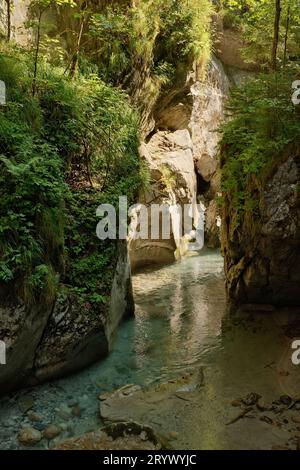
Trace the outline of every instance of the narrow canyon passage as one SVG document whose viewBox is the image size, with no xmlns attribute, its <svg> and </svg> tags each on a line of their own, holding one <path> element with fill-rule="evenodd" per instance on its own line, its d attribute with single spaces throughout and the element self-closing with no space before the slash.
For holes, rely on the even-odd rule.
<svg viewBox="0 0 300 470">
<path fill-rule="evenodd" d="M 223 274 L 223 261 L 218 251 L 206 249 L 198 256 L 188 257 L 181 261 L 158 269 L 147 269 L 134 275 L 133 282 L 137 316 L 124 322 L 119 329 L 111 354 L 103 361 L 78 374 L 47 384 L 15 393 L 0 400 L 1 449 L 22 448 L 17 438 L 22 426 L 32 426 L 41 431 L 51 424 L 58 425 L 62 432 L 52 440 L 43 439 L 35 448 L 46 448 L 55 446 L 69 437 L 79 436 L 88 431 L 94 431 L 106 423 L 123 420 L 147 424 L 166 439 L 172 447 L 186 449 L 255 449 L 294 445 L 299 425 L 295 421 L 295 410 L 280 402 L 280 397 L 287 395 L 295 396 L 299 387 L 296 367 L 291 366 L 291 354 L 287 324 L 293 320 L 290 312 L 227 314 Z M 112 391 L 129 384 L 139 385 L 126 394 L 122 399 Z M 241 397 L 249 402 L 249 411 L 243 418 L 237 402 Z M 265 404 L 278 401 L 270 412 L 266 404 L 259 410 L 254 404 L 258 393 Z"/>
</svg>

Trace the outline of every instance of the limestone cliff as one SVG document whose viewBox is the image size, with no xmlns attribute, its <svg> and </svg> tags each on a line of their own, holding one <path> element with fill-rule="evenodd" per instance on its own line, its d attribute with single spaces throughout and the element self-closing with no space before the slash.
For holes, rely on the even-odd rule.
<svg viewBox="0 0 300 470">
<path fill-rule="evenodd" d="M 178 204 L 181 208 L 185 204 L 192 204 L 195 225 L 201 216 L 197 211 L 197 203 L 202 203 L 205 208 L 205 243 L 209 246 L 214 247 L 219 246 L 219 231 L 220 221 L 216 197 L 220 189 L 218 153 L 219 134 L 217 130 L 224 118 L 224 106 L 231 82 L 220 60 L 213 56 L 208 67 L 205 80 L 198 80 L 194 71 L 188 71 L 178 77 L 175 85 L 164 92 L 158 101 L 153 111 L 153 118 L 155 123 L 154 130 L 141 146 L 141 157 L 146 163 L 150 171 L 152 182 L 150 188 L 147 192 L 140 195 L 140 202 L 147 204 L 154 203 Z M 170 240 L 154 240 L 150 237 L 146 240 L 132 240 L 130 244 L 130 257 L 134 268 L 143 265 L 169 262 L 174 261 L 176 256 L 184 254 L 187 249 L 189 234 L 183 232 L 181 239 L 175 241 L 173 235 Z M 148 224 L 151 228 L 151 217 Z"/>
</svg>

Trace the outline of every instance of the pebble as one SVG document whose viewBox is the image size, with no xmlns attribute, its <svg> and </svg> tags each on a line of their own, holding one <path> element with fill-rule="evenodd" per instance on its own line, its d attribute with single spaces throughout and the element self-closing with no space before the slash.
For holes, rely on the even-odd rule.
<svg viewBox="0 0 300 470">
<path fill-rule="evenodd" d="M 19 434 L 18 437 L 19 442 L 24 445 L 34 445 L 38 443 L 42 438 L 42 436 L 41 432 L 34 428 L 28 427 L 22 429 Z"/>
<path fill-rule="evenodd" d="M 179 437 L 179 433 L 174 431 L 172 431 L 171 433 L 170 431 L 170 435 L 169 433 L 171 439 L 177 439 Z"/>
<path fill-rule="evenodd" d="M 68 428 L 68 424 L 64 422 L 62 423 L 60 423 L 59 426 L 60 427 L 62 431 L 66 431 Z"/>
<path fill-rule="evenodd" d="M 46 427 L 43 432 L 43 437 L 49 440 L 53 439 L 58 436 L 61 432 L 61 428 L 53 424 L 51 424 Z"/>
<path fill-rule="evenodd" d="M 57 409 L 56 412 L 57 416 L 62 419 L 66 421 L 70 419 L 70 413 L 66 411 L 61 409 Z"/>
<path fill-rule="evenodd" d="M 35 422 L 35 428 L 40 431 L 43 431 L 45 429 L 46 425 L 46 424 L 41 422 L 37 422 L 36 424 Z"/>
<path fill-rule="evenodd" d="M 37 413 L 33 411 L 29 411 L 27 414 L 28 419 L 33 422 L 39 422 L 43 420 L 42 416 Z"/>
<path fill-rule="evenodd" d="M 78 400 L 74 399 L 73 399 L 68 402 L 68 406 L 71 408 L 77 406 L 78 404 Z"/>
<path fill-rule="evenodd" d="M 140 434 L 140 439 L 143 441 L 147 441 L 148 437 L 147 438 L 147 433 L 144 431 L 143 430 Z"/>
<path fill-rule="evenodd" d="M 231 404 L 233 407 L 240 407 L 242 403 L 241 399 L 235 399 L 237 400 L 233 400 Z"/>
<path fill-rule="evenodd" d="M 273 424 L 273 420 L 269 417 L 267 416 L 263 416 L 259 419 L 262 421 L 268 424 L 272 425 Z"/>
<path fill-rule="evenodd" d="M 77 417 L 80 417 L 81 415 L 81 410 L 80 406 L 76 405 L 78 406 L 74 406 L 72 409 L 72 414 Z"/>
</svg>

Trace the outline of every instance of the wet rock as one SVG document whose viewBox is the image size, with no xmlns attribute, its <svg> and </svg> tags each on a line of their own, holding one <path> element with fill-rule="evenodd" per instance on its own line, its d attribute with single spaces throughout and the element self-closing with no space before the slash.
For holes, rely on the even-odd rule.
<svg viewBox="0 0 300 470">
<path fill-rule="evenodd" d="M 72 412 L 73 416 L 80 417 L 81 415 L 81 409 L 79 405 L 76 405 L 78 406 L 74 406 L 72 409 Z"/>
<path fill-rule="evenodd" d="M 30 396 L 22 396 L 18 402 L 19 407 L 21 411 L 21 412 L 25 413 L 30 410 L 33 406 L 34 405 L 34 401 L 32 397 Z"/>
<path fill-rule="evenodd" d="M 29 411 L 27 414 L 28 419 L 33 422 L 41 422 L 43 419 L 43 417 L 39 414 L 33 411 Z"/>
<path fill-rule="evenodd" d="M 51 424 L 45 428 L 43 432 L 43 436 L 44 438 L 49 440 L 53 439 L 58 436 L 61 432 L 61 428 L 53 424 Z"/>
<path fill-rule="evenodd" d="M 150 450 L 168 449 L 167 443 L 161 440 L 149 426 L 145 426 L 132 422 L 121 422 L 107 426 L 99 431 L 87 433 L 78 438 L 69 439 L 58 445 L 55 449 L 64 450 L 74 450 L 78 449 L 95 450 Z"/>
<path fill-rule="evenodd" d="M 74 399 L 72 399 L 68 401 L 68 406 L 71 408 L 78 405 L 78 400 Z"/>
<path fill-rule="evenodd" d="M 300 424 L 300 415 L 295 415 L 297 416 L 292 416 L 291 420 L 295 423 L 298 424 Z"/>
<path fill-rule="evenodd" d="M 271 425 L 274 423 L 272 419 L 269 417 L 265 415 L 265 416 L 260 417 L 260 421 L 264 422 Z"/>
<path fill-rule="evenodd" d="M 19 434 L 18 439 L 20 443 L 27 446 L 31 446 L 36 444 L 42 439 L 42 435 L 41 432 L 34 428 L 30 427 L 26 427 L 21 430 Z"/>
<path fill-rule="evenodd" d="M 68 428 L 68 424 L 64 422 L 62 423 L 60 423 L 59 426 L 60 427 L 62 431 L 66 431 Z"/>
<path fill-rule="evenodd" d="M 243 404 L 247 406 L 252 406 L 256 404 L 257 402 L 261 397 L 259 394 L 252 392 L 246 396 L 246 397 L 242 399 Z"/>
<path fill-rule="evenodd" d="M 235 407 L 240 407 L 242 404 L 243 403 L 241 399 L 235 399 L 237 400 L 233 400 L 231 403 L 232 406 Z"/>
<path fill-rule="evenodd" d="M 288 406 L 290 406 L 291 405 L 293 400 L 292 399 L 291 397 L 287 395 L 284 395 L 280 397 L 280 402 L 285 405 Z"/>
<path fill-rule="evenodd" d="M 129 384 L 122 387 L 118 390 L 118 394 L 124 395 L 125 396 L 129 396 L 137 392 L 141 391 L 141 387 L 139 385 L 133 384 Z"/>
<path fill-rule="evenodd" d="M 258 410 L 261 411 L 272 411 L 274 407 L 273 406 L 273 405 L 265 403 L 263 399 L 261 398 L 259 398 L 256 404 Z"/>
<path fill-rule="evenodd" d="M 69 412 L 63 409 L 58 409 L 57 408 L 56 413 L 57 416 L 65 421 L 69 420 L 71 416 Z"/>
<path fill-rule="evenodd" d="M 100 394 L 98 398 L 99 398 L 100 401 L 104 401 L 108 399 L 113 394 L 110 392 L 105 392 L 101 394 Z"/>
<path fill-rule="evenodd" d="M 45 429 L 46 425 L 45 423 L 41 422 L 36 422 L 35 424 L 35 428 L 40 431 L 43 431 Z"/>
</svg>

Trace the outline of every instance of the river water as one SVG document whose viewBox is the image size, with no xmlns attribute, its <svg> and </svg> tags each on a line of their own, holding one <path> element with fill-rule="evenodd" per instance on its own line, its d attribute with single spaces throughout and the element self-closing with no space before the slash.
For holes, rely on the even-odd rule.
<svg viewBox="0 0 300 470">
<path fill-rule="evenodd" d="M 47 384 L 13 394 L 0 400 L 0 448 L 5 449 L 21 448 L 17 436 L 23 426 L 32 426 L 41 431 L 49 424 L 59 425 L 62 429 L 61 435 L 51 442 L 43 440 L 34 448 L 48 448 L 64 439 L 97 429 L 103 424 L 100 417 L 98 397 L 100 393 L 112 391 L 126 384 L 138 384 L 147 389 L 186 373 L 201 368 L 204 372 L 204 384 L 195 401 L 191 400 L 190 407 L 182 411 L 179 406 L 175 424 L 162 415 L 163 422 L 161 431 L 166 433 L 177 427 L 179 439 L 175 447 L 204 449 L 217 448 L 270 448 L 277 445 L 293 446 L 298 433 L 297 426 L 287 414 L 291 411 L 279 410 L 280 417 L 271 416 L 272 425 L 254 410 L 248 419 L 244 417 L 233 424 L 228 424 L 241 411 L 232 406 L 232 401 L 253 392 L 258 393 L 270 403 L 285 394 L 295 394 L 300 384 L 298 370 L 290 361 L 290 335 L 286 334 L 289 324 L 295 325 L 296 314 L 284 311 L 265 314 L 244 313 L 228 314 L 224 286 L 223 261 L 219 253 L 213 250 L 205 250 L 198 256 L 192 256 L 171 265 L 156 269 L 149 269 L 134 275 L 133 282 L 136 307 L 135 317 L 123 322 L 118 331 L 112 352 L 106 359 L 78 374 Z M 28 408 L 40 415 L 40 421 L 31 423 L 24 409 Z"/>
</svg>

